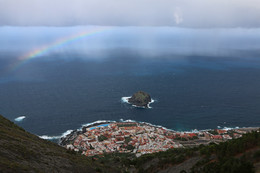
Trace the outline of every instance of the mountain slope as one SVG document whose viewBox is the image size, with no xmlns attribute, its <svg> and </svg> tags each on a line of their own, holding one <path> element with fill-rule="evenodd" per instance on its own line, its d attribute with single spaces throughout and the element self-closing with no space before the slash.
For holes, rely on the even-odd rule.
<svg viewBox="0 0 260 173">
<path fill-rule="evenodd" d="M 56 144 L 49 141 L 44 140 L 34 135 L 27 132 L 23 129 L 7 119 L 0 115 L 0 172 L 95 172 L 104 169 L 108 172 L 118 172 L 109 167 L 105 167 L 89 158 L 86 157 L 71 151 L 66 150 L 65 148 L 61 147 Z"/>
<path fill-rule="evenodd" d="M 136 170 L 133 172 L 140 172 L 155 173 L 159 172 L 164 173 L 177 173 L 181 172 L 183 173 L 187 172 L 192 173 L 251 173 L 255 172 L 260 173 L 260 132 L 255 131 L 244 135 L 240 138 L 227 141 L 219 144 L 211 143 L 210 145 L 204 146 L 202 145 L 198 147 L 190 148 L 170 149 L 164 152 L 160 152 L 151 154 L 144 155 L 131 161 L 131 160 L 128 161 L 129 165 L 134 165 Z"/>
</svg>

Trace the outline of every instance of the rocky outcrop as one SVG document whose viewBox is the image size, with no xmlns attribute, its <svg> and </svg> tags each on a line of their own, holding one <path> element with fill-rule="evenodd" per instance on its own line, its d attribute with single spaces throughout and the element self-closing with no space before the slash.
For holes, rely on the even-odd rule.
<svg viewBox="0 0 260 173">
<path fill-rule="evenodd" d="M 136 93 L 132 95 L 132 97 L 128 99 L 128 102 L 136 106 L 143 107 L 148 107 L 148 105 L 151 101 L 151 97 L 148 93 L 141 91 L 140 91 L 136 92 Z"/>
</svg>

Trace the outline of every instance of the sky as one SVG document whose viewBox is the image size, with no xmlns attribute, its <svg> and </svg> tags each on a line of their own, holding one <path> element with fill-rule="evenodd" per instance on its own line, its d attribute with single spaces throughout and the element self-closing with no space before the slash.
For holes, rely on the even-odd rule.
<svg viewBox="0 0 260 173">
<path fill-rule="evenodd" d="M 0 26 L 65 26 L 88 25 L 115 26 L 171 26 L 195 28 L 229 28 L 233 27 L 250 28 L 256 28 L 260 27 L 260 0 L 0 0 Z"/>
</svg>

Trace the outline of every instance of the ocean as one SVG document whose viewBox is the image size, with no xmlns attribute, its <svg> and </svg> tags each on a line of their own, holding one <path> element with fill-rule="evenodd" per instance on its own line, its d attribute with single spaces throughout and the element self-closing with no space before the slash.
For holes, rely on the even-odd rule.
<svg viewBox="0 0 260 173">
<path fill-rule="evenodd" d="M 0 63 L 0 113 L 30 132 L 40 136 L 43 135 L 56 137 L 69 130 L 78 129 L 84 124 L 100 120 L 111 120 L 115 121 L 130 120 L 145 122 L 175 130 L 211 129 L 229 127 L 247 127 L 260 126 L 260 50 L 260 29 L 241 29 L 237 28 L 222 30 L 173 28 L 163 27 L 117 27 L 103 28 L 98 32 L 90 35 L 67 37 L 88 30 L 88 26 L 73 27 L 1 27 L 0 32 Z M 122 101 L 122 97 L 130 96 L 140 90 L 148 92 L 155 101 L 150 109 L 136 108 Z"/>
</svg>

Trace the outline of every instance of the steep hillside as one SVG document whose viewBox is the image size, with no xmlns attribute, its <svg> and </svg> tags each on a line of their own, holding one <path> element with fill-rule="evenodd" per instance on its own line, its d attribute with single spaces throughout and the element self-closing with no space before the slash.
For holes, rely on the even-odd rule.
<svg viewBox="0 0 260 173">
<path fill-rule="evenodd" d="M 160 152 L 151 154 L 142 155 L 141 157 L 137 158 L 131 153 L 127 154 L 107 154 L 100 156 L 94 156 L 98 161 L 107 164 L 112 164 L 116 166 L 122 170 L 133 173 L 181 173 L 247 173 L 251 173 L 255 172 L 260 173 L 260 132 L 250 132 L 252 133 L 245 134 L 240 138 L 232 140 L 218 144 L 212 143 L 206 146 L 200 145 L 199 147 L 187 148 L 170 149 L 164 152 Z"/>
<path fill-rule="evenodd" d="M 23 129 L 7 119 L 0 115 L 0 172 L 93 172 L 102 171 L 103 168 L 108 172 L 118 172 L 109 166 L 104 166 L 91 159 L 71 151 L 65 149 L 52 142 L 41 139 L 34 135 L 27 132 Z"/>
<path fill-rule="evenodd" d="M 260 132 L 253 132 L 244 135 L 240 138 L 232 140 L 218 144 L 212 143 L 206 147 L 202 145 L 198 147 L 192 148 L 174 149 L 170 149 L 164 152 L 162 152 L 144 155 L 138 158 L 130 160 L 124 162 L 129 165 L 134 165 L 134 172 L 144 172 L 151 173 L 155 172 L 168 173 L 232 173 L 247 173 L 260 172 Z"/>
</svg>

